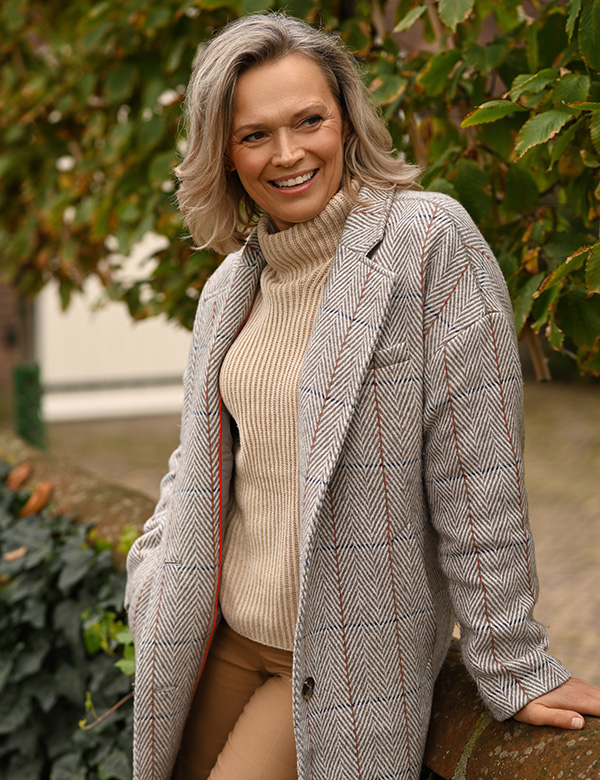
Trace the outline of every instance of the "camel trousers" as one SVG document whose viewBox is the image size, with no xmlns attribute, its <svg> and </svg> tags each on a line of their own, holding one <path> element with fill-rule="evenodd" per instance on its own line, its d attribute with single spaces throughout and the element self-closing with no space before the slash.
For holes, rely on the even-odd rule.
<svg viewBox="0 0 600 780">
<path fill-rule="evenodd" d="M 297 780 L 295 743 L 292 714 L 292 652 L 265 646 L 240 636 L 222 620 L 214 637 L 186 724 L 173 780 Z"/>
</svg>

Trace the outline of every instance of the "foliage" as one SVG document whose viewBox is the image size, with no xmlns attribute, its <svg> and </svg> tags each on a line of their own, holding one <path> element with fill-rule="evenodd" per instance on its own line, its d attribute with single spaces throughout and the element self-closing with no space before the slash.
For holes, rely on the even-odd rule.
<svg viewBox="0 0 600 780">
<path fill-rule="evenodd" d="M 113 568 L 111 551 L 87 543 L 87 529 L 65 516 L 53 515 L 44 510 L 22 517 L 29 494 L 6 484 L 8 465 L 0 463 L 0 652 L 0 778 L 8 780 L 129 780 L 131 774 L 132 708 L 129 702 L 91 731 L 79 728 L 87 693 L 87 710 L 103 712 L 131 690 L 131 680 L 115 667 L 132 674 L 132 647 L 129 632 L 120 620 L 125 576 Z"/>
<path fill-rule="evenodd" d="M 526 323 L 545 334 L 552 348 L 574 355 L 581 371 L 600 374 L 600 245 L 598 238 L 600 200 L 600 0 L 557 0 L 526 7 L 516 0 L 440 0 L 431 4 L 414 0 L 290 0 L 165 0 L 159 6 L 136 0 L 102 0 L 91 5 L 81 0 L 7 0 L 0 12 L 0 100 L 4 108 L 0 124 L 0 172 L 5 186 L 0 198 L 0 238 L 4 276 L 25 293 L 35 293 L 51 277 L 58 281 L 63 304 L 91 273 L 100 277 L 110 297 L 125 301 L 136 319 L 162 311 L 190 327 L 199 290 L 220 259 L 207 252 L 192 252 L 175 208 L 171 175 L 183 91 L 197 44 L 217 27 L 244 12 L 282 6 L 291 13 L 336 29 L 359 56 L 372 94 L 388 123 L 397 148 L 425 167 L 424 186 L 456 196 L 471 213 L 495 251 L 508 282 L 519 332 Z M 154 272 L 147 265 L 134 277 L 123 275 L 115 251 L 125 254 L 150 230 L 166 239 L 154 255 Z"/>
</svg>

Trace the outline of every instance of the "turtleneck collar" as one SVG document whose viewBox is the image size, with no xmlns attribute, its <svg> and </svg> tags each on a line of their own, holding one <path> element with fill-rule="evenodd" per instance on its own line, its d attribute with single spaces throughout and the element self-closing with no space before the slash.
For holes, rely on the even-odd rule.
<svg viewBox="0 0 600 780">
<path fill-rule="evenodd" d="M 261 216 L 257 225 L 257 235 L 260 246 L 268 265 L 279 273 L 295 275 L 299 271 L 304 272 L 329 260 L 334 256 L 345 223 L 350 211 L 355 204 L 344 191 L 340 190 L 332 198 L 320 214 L 308 221 L 295 224 L 283 231 L 278 231 L 271 217 L 266 214 Z"/>
</svg>

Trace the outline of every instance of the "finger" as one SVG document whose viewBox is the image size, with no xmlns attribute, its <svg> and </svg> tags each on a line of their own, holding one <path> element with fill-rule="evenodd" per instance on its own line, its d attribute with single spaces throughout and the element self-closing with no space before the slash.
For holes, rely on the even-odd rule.
<svg viewBox="0 0 600 780">
<path fill-rule="evenodd" d="M 530 703 L 513 717 L 519 721 L 535 725 L 547 725 L 565 729 L 578 730 L 584 727 L 584 720 L 580 713 L 571 710 L 557 709 L 533 703 Z"/>
</svg>

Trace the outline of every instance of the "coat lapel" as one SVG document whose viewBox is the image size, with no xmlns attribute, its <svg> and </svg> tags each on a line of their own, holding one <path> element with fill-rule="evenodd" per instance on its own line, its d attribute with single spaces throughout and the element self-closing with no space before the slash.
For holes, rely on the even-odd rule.
<svg viewBox="0 0 600 780">
<path fill-rule="evenodd" d="M 393 196 L 364 188 L 359 195 L 374 204 L 367 207 L 358 206 L 349 215 L 329 276 L 302 369 L 299 397 L 299 444 L 301 525 L 300 542 L 302 554 L 306 555 L 317 516 L 347 431 L 363 378 L 368 366 L 394 287 L 395 275 L 377 262 L 377 246 L 382 240 Z"/>
<path fill-rule="evenodd" d="M 229 286 L 220 299 L 218 306 L 213 315 L 212 331 L 207 344 L 208 365 L 210 365 L 210 375 L 207 379 L 214 384 L 213 391 L 218 392 L 218 375 L 222 361 L 248 316 L 252 307 L 265 261 L 255 232 L 253 231 L 244 249 L 240 254 L 233 269 Z M 199 383 L 202 387 L 205 383 Z"/>
</svg>

